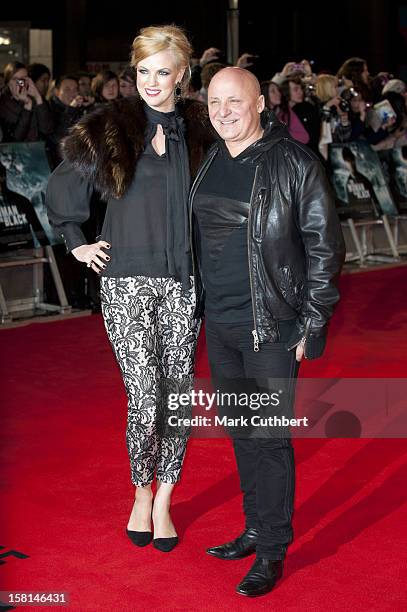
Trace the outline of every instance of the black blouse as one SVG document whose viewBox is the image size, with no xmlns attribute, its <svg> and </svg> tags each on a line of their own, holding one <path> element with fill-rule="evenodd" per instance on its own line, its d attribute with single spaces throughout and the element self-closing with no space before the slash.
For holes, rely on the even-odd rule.
<svg viewBox="0 0 407 612">
<path fill-rule="evenodd" d="M 107 241 L 111 246 L 109 252 L 110 260 L 100 275 L 115 277 L 136 276 L 169 277 L 165 251 L 167 191 L 167 154 L 159 156 L 149 142 L 138 160 L 133 181 L 130 187 L 120 199 L 109 198 L 101 235 L 97 239 Z M 59 235 L 63 237 L 68 251 L 87 243 L 81 226 L 90 216 L 90 201 L 93 189 L 91 184 L 65 160 L 58 167 L 51 176 L 48 184 L 47 197 L 48 215 L 51 224 Z"/>
</svg>

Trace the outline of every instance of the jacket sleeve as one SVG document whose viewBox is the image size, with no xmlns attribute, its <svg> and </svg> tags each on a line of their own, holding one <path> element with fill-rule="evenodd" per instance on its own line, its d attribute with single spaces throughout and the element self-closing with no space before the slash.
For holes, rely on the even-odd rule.
<svg viewBox="0 0 407 612">
<path fill-rule="evenodd" d="M 295 330 L 286 348 L 294 348 L 302 339 L 305 343 L 305 356 L 310 359 L 319 357 L 324 350 L 327 327 L 335 305 L 339 299 L 339 292 L 336 284 L 345 256 L 345 246 L 341 227 L 335 207 L 334 198 L 324 170 L 319 161 L 313 159 L 305 165 L 297 187 L 296 204 L 298 226 L 305 252 L 306 264 L 306 282 L 304 299 Z"/>
<path fill-rule="evenodd" d="M 4 131 L 4 142 L 17 142 L 24 141 L 30 127 L 32 118 L 32 110 L 25 110 L 22 102 L 17 101 L 5 94 L 0 97 L 0 118 Z"/>
<path fill-rule="evenodd" d="M 53 133 L 54 127 L 54 123 L 51 111 L 45 99 L 41 104 L 35 106 L 35 111 L 37 116 L 38 128 L 40 133 L 43 137 L 49 136 Z"/>
<path fill-rule="evenodd" d="M 65 160 L 54 170 L 49 179 L 46 195 L 46 205 L 50 224 L 64 241 L 68 252 L 79 246 L 88 243 L 80 226 L 90 217 L 90 202 L 93 190 L 92 184 L 87 180 Z"/>
</svg>

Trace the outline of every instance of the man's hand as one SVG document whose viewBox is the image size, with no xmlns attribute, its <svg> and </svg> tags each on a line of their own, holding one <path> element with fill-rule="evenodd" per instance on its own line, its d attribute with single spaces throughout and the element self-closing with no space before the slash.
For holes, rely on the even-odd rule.
<svg viewBox="0 0 407 612">
<path fill-rule="evenodd" d="M 300 343 L 296 348 L 296 360 L 300 363 L 304 356 L 304 344 Z"/>
</svg>

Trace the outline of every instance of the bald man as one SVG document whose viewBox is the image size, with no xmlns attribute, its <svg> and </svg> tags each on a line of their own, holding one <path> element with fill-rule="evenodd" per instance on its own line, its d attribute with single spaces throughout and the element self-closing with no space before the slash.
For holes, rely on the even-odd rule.
<svg viewBox="0 0 407 612">
<path fill-rule="evenodd" d="M 204 311 L 208 353 L 214 387 L 221 391 L 245 393 L 251 398 L 257 392 L 277 392 L 278 404 L 272 401 L 243 413 L 239 406 L 217 406 L 222 416 L 226 415 L 239 471 L 246 525 L 243 533 L 230 542 L 206 550 L 209 554 L 225 560 L 239 559 L 256 552 L 254 564 L 235 590 L 240 594 L 253 597 L 270 592 L 281 575 L 287 548 L 293 537 L 292 520 L 294 494 L 294 458 L 290 430 L 273 420 L 271 425 L 255 426 L 250 416 L 291 416 L 294 386 L 301 360 L 320 357 L 324 349 L 328 322 L 339 296 L 335 283 L 344 259 L 344 243 L 332 196 L 324 171 L 315 155 L 306 147 L 291 139 L 285 126 L 271 113 L 263 112 L 265 106 L 258 81 L 249 71 L 227 67 L 216 74 L 209 85 L 208 104 L 211 123 L 220 137 L 201 167 L 191 190 L 192 247 L 197 291 L 197 314 Z"/>
</svg>

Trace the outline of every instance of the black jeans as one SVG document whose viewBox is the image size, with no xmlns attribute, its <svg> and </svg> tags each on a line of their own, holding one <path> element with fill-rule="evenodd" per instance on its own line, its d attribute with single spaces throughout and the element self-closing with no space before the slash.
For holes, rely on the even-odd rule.
<svg viewBox="0 0 407 612">
<path fill-rule="evenodd" d="M 294 501 L 295 475 L 294 453 L 289 428 L 281 428 L 276 435 L 274 428 L 249 428 L 249 436 L 241 429 L 232 427 L 229 432 L 232 437 L 243 496 L 243 505 L 247 528 L 253 527 L 259 530 L 257 556 L 273 560 L 285 559 L 287 547 L 293 539 L 292 518 Z M 295 350 L 288 352 L 284 345 L 290 335 L 295 322 L 285 322 L 280 328 L 280 343 L 261 344 L 258 352 L 253 351 L 252 324 L 220 324 L 206 320 L 206 339 L 213 384 L 216 390 L 229 392 L 234 386 L 238 393 L 244 388 L 250 392 L 270 390 L 270 384 L 275 388 L 283 387 L 285 399 L 279 414 L 292 415 L 295 381 L 298 375 L 299 365 L 295 358 Z M 239 405 L 227 410 L 218 406 L 219 411 L 223 414 L 235 410 L 236 414 L 249 416 L 254 413 L 250 408 L 242 409 Z M 242 380 L 248 381 L 245 388 Z"/>
</svg>

